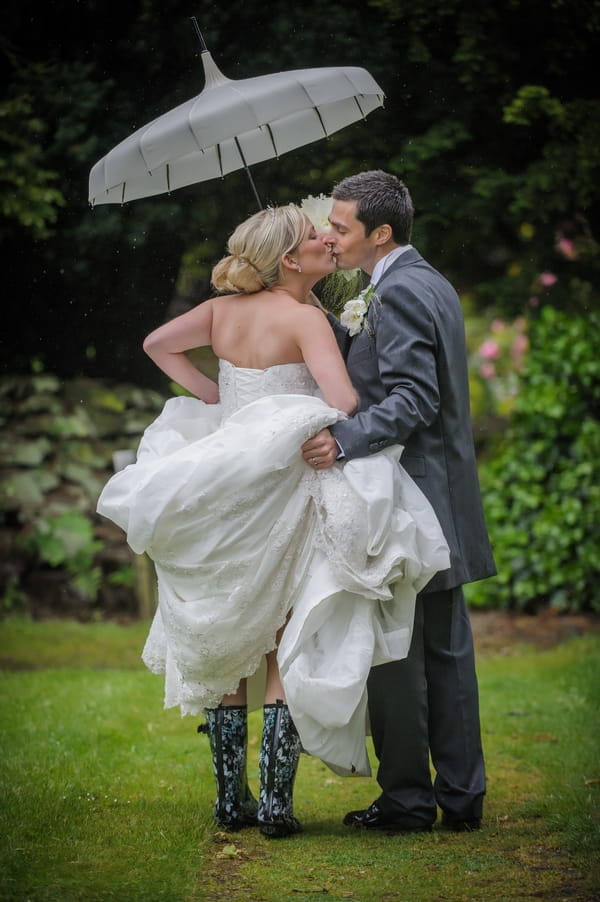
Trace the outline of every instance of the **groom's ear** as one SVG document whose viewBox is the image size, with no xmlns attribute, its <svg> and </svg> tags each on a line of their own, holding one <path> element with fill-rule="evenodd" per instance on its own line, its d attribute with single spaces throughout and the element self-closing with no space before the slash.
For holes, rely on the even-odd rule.
<svg viewBox="0 0 600 902">
<path fill-rule="evenodd" d="M 376 245 L 380 246 L 386 244 L 393 239 L 393 229 L 387 224 L 382 224 L 373 230 Z"/>
</svg>

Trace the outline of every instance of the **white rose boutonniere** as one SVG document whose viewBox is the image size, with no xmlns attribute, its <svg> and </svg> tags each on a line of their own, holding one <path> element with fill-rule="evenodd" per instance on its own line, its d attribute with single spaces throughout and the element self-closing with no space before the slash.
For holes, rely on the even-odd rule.
<svg viewBox="0 0 600 902">
<path fill-rule="evenodd" d="M 347 301 L 340 316 L 340 320 L 341 324 L 348 328 L 350 336 L 355 336 L 363 329 L 366 316 L 371 302 L 376 293 L 373 285 L 369 285 L 367 288 L 360 292 L 358 296 Z"/>
</svg>

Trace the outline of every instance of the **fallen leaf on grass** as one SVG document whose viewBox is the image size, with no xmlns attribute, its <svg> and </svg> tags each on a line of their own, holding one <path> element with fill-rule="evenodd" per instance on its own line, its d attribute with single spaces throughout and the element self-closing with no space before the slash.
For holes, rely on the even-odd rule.
<svg viewBox="0 0 600 902">
<path fill-rule="evenodd" d="M 231 844 L 231 834 L 224 831 L 218 831 L 213 834 L 213 841 L 217 843 L 224 843 Z"/>
<path fill-rule="evenodd" d="M 223 847 L 223 849 L 217 854 L 217 858 L 224 859 L 233 859 L 240 858 L 240 850 L 233 844 L 228 844 Z"/>
</svg>

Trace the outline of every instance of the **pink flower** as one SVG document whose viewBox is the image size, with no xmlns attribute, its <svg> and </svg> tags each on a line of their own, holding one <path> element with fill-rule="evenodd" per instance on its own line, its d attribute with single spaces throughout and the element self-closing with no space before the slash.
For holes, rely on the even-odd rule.
<svg viewBox="0 0 600 902">
<path fill-rule="evenodd" d="M 521 333 L 515 336 L 511 350 L 511 354 L 516 371 L 521 371 L 523 365 L 525 354 L 529 347 L 529 341 L 527 336 Z"/>
<path fill-rule="evenodd" d="M 479 348 L 479 353 L 484 359 L 489 360 L 498 359 L 496 358 L 500 357 L 501 351 L 497 342 L 488 339 L 481 344 Z"/>
<path fill-rule="evenodd" d="M 481 364 L 480 371 L 484 379 L 489 380 L 495 378 L 496 374 L 496 369 L 493 363 L 487 363 Z"/>
<path fill-rule="evenodd" d="M 574 242 L 571 240 L 566 238 L 562 238 L 557 241 L 556 248 L 567 260 L 572 261 L 576 260 L 578 256 L 578 252 Z"/>
<path fill-rule="evenodd" d="M 540 273 L 539 280 L 541 285 L 548 288 L 553 286 L 557 281 L 557 277 L 552 273 L 548 271 Z"/>
<path fill-rule="evenodd" d="M 497 318 L 492 321 L 491 326 L 491 331 L 495 333 L 499 333 L 504 331 L 506 327 L 506 324 L 504 320 Z"/>
<path fill-rule="evenodd" d="M 521 333 L 515 336 L 512 347 L 513 354 L 517 356 L 521 356 L 528 349 L 529 345 L 529 341 L 526 335 Z"/>
</svg>

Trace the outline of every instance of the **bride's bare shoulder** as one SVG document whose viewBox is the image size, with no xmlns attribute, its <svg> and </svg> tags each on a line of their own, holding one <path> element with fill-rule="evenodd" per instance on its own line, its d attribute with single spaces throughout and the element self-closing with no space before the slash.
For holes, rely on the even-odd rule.
<svg viewBox="0 0 600 902">
<path fill-rule="evenodd" d="M 308 303 L 304 304 L 297 304 L 294 311 L 294 315 L 300 323 L 304 325 L 308 328 L 322 328 L 329 325 L 324 310 L 321 308 Z"/>
</svg>

